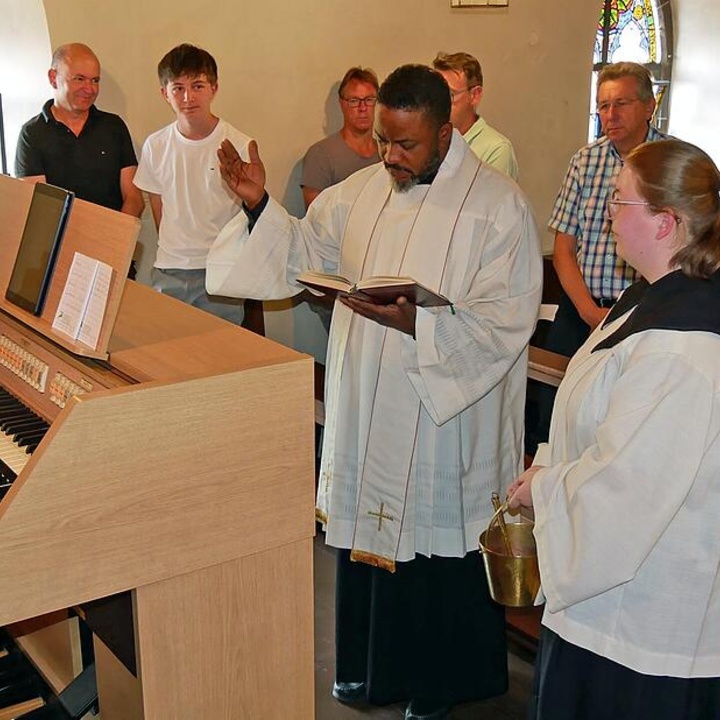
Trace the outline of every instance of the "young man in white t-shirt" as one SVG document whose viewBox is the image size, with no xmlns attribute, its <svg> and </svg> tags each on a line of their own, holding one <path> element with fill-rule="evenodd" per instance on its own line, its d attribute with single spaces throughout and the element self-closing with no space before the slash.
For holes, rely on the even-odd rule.
<svg viewBox="0 0 720 720">
<path fill-rule="evenodd" d="M 163 57 L 158 66 L 161 94 L 176 114 L 176 121 L 149 136 L 144 143 L 141 159 L 134 180 L 135 185 L 148 193 L 151 208 L 158 231 L 158 250 L 152 273 L 152 286 L 157 290 L 238 324 L 243 320 L 243 300 L 208 295 L 205 288 L 205 273 L 207 253 L 219 232 L 241 209 L 241 203 L 222 181 L 216 153 L 223 139 L 229 139 L 246 161 L 249 138 L 212 113 L 211 104 L 218 90 L 216 61 L 207 51 L 188 44 L 183 44 L 174 48 Z"/>
</svg>

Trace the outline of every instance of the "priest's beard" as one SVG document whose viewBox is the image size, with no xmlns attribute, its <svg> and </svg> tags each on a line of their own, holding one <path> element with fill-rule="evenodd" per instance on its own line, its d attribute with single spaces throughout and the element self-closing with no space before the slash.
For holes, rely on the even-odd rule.
<svg viewBox="0 0 720 720">
<path fill-rule="evenodd" d="M 415 174 L 408 168 L 395 164 L 384 163 L 386 170 L 394 169 L 409 174 L 408 178 L 402 181 L 398 180 L 391 175 L 390 178 L 394 190 L 398 192 L 406 192 L 417 185 L 423 183 L 430 183 L 439 169 L 441 162 L 438 145 L 436 145 L 431 154 L 425 166 L 419 173 Z"/>
</svg>

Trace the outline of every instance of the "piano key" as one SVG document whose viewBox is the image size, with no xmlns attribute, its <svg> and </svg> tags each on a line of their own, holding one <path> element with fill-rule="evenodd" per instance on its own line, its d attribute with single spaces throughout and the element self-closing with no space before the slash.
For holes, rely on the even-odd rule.
<svg viewBox="0 0 720 720">
<path fill-rule="evenodd" d="M 0 431 L 2 431 L 9 435 L 13 435 L 19 431 L 30 429 L 37 429 L 45 427 L 48 425 L 38 418 L 31 418 L 25 417 L 2 423 L 0 423 Z"/>
<path fill-rule="evenodd" d="M 33 442 L 39 442 L 46 435 L 46 428 L 33 431 L 23 431 L 18 433 L 14 438 L 15 442 L 19 448 L 27 448 L 28 445 Z"/>
<path fill-rule="evenodd" d="M 30 457 L 24 448 L 19 448 L 10 437 L 3 433 L 0 433 L 0 457 L 10 468 L 18 476 L 27 463 Z"/>
<path fill-rule="evenodd" d="M 2 405 L 0 411 L 4 416 L 7 415 L 19 413 L 28 413 L 32 414 L 32 411 L 30 410 L 20 402 L 17 400 L 6 400 Z"/>
<path fill-rule="evenodd" d="M 16 477 L 16 473 L 0 458 L 0 484 L 3 484 L 14 481 Z"/>
<path fill-rule="evenodd" d="M 1 412 L 3 416 L 9 416 L 15 414 L 20 414 L 33 415 L 32 411 L 27 408 L 17 400 L 13 402 L 7 401 L 3 406 Z"/>
<path fill-rule="evenodd" d="M 35 449 L 50 426 L 45 421 L 4 388 L 0 387 L 0 462 L 17 476 L 26 465 L 30 457 L 30 448 Z M 23 443 L 18 441 L 18 436 L 22 436 Z"/>
<path fill-rule="evenodd" d="M 7 416 L 15 412 L 20 412 L 18 411 L 24 410 L 23 405 L 18 402 L 14 400 L 5 400 L 0 406 L 0 416 Z"/>
<path fill-rule="evenodd" d="M 35 418 L 26 412 L 21 412 L 20 410 L 16 410 L 8 413 L 0 413 L 0 427 L 4 430 L 7 425 L 28 420 L 32 420 Z"/>
<path fill-rule="evenodd" d="M 24 431 L 41 430 L 46 431 L 48 426 L 45 422 L 38 418 L 26 418 L 26 419 L 9 422 L 4 427 L 0 426 L 0 430 L 11 436 L 13 436 Z"/>
</svg>

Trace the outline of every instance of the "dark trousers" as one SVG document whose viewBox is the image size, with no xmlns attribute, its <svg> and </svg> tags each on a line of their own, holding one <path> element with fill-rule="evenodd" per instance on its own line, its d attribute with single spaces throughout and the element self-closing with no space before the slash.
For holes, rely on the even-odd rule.
<svg viewBox="0 0 720 720">
<path fill-rule="evenodd" d="M 568 296 L 564 292 L 559 301 L 557 313 L 548 332 L 545 349 L 570 357 L 576 352 L 589 336 L 591 327 L 583 321 L 574 305 Z M 553 406 L 557 389 L 549 385 L 543 384 L 537 389 L 538 407 L 538 415 L 536 427 L 528 429 L 528 441 L 526 445 L 527 452 L 532 455 L 535 451 L 538 443 L 546 442 L 548 438 Z"/>
<path fill-rule="evenodd" d="M 375 705 L 411 699 L 438 701 L 450 705 L 506 693 L 508 682 L 504 610 L 490 599 L 481 558 L 478 552 L 471 552 L 463 558 L 418 557 L 410 562 L 398 563 L 396 573 L 349 561 L 349 550 L 338 550 L 336 585 L 336 680 L 343 682 L 367 682 L 368 700 Z"/>
</svg>

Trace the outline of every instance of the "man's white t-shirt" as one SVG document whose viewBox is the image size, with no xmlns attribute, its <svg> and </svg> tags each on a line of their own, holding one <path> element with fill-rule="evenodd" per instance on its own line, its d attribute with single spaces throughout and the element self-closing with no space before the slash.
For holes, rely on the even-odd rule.
<svg viewBox="0 0 720 720">
<path fill-rule="evenodd" d="M 190 140 L 180 133 L 175 122 L 150 135 L 144 143 L 140 162 L 134 180 L 135 185 L 142 190 L 160 195 L 162 199 L 162 214 L 155 267 L 163 269 L 205 269 L 207 252 L 221 230 L 241 209 L 241 202 L 222 180 L 216 152 L 224 139 L 230 139 L 244 160 L 248 159 L 248 145 L 250 138 L 237 130 L 221 118 L 210 136 L 200 140 Z"/>
</svg>

